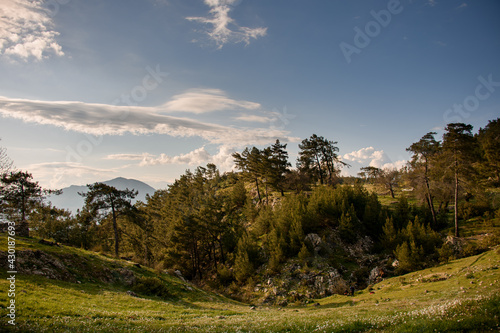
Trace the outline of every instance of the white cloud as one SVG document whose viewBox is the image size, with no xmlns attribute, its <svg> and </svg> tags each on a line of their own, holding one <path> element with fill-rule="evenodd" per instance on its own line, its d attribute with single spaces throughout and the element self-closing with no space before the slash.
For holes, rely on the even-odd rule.
<svg viewBox="0 0 500 333">
<path fill-rule="evenodd" d="M 233 169 L 234 165 L 234 161 L 232 155 L 235 151 L 231 146 L 221 145 L 219 150 L 215 155 L 211 155 L 204 147 L 201 147 L 185 154 L 181 154 L 176 156 L 170 156 L 166 154 L 161 154 L 157 156 L 148 153 L 136 154 L 118 154 L 108 155 L 105 159 L 118 160 L 136 160 L 140 161 L 139 166 L 166 165 L 176 164 L 192 166 L 202 166 L 211 163 L 215 164 L 221 171 L 228 171 Z"/>
<path fill-rule="evenodd" d="M 193 112 L 191 113 L 199 114 L 209 112 L 226 110 L 243 109 L 253 110 L 261 107 L 262 106 L 258 103 L 240 100 L 235 100 L 228 97 L 224 91 L 217 89 L 197 89 L 173 96 L 172 100 L 165 104 L 165 108 L 170 111 Z"/>
<path fill-rule="evenodd" d="M 405 165 L 407 161 L 405 160 L 401 160 L 393 162 L 387 155 L 383 150 L 377 150 L 373 147 L 367 147 L 342 155 L 342 160 L 347 161 L 351 164 L 353 164 L 353 171 L 357 171 L 361 167 L 371 166 L 383 169 L 387 168 L 392 169 L 399 169 Z"/>
<path fill-rule="evenodd" d="M 136 135 L 153 134 L 163 134 L 175 137 L 200 137 L 213 144 L 223 144 L 235 147 L 247 145 L 261 145 L 271 143 L 278 139 L 284 142 L 290 141 L 297 142 L 299 138 L 289 137 L 287 132 L 282 129 L 272 128 L 239 128 L 198 121 L 194 119 L 169 116 L 161 113 L 170 111 L 164 106 L 157 107 L 123 106 L 66 101 L 41 101 L 0 97 L 0 115 L 21 120 L 28 123 L 35 123 L 60 127 L 66 130 L 95 135 L 122 135 L 128 133 Z"/>
<path fill-rule="evenodd" d="M 208 17 L 187 17 L 186 19 L 193 21 L 197 21 L 207 25 L 211 26 L 206 32 L 210 39 L 212 39 L 217 44 L 218 48 L 222 48 L 227 43 L 236 43 L 243 42 L 248 45 L 251 39 L 256 39 L 260 37 L 265 36 L 267 32 L 267 28 L 263 27 L 253 28 L 239 26 L 228 14 L 232 10 L 231 6 L 236 4 L 237 0 L 204 0 L 205 4 L 211 7 Z"/>
<path fill-rule="evenodd" d="M 141 166 L 150 165 L 154 165 L 179 164 L 183 164 L 192 165 L 196 166 L 208 163 L 212 156 L 206 151 L 204 147 L 202 147 L 195 150 L 185 154 L 181 154 L 176 156 L 170 156 L 163 154 L 157 157 L 149 155 L 143 158 L 140 164 Z"/>
<path fill-rule="evenodd" d="M 465 2 L 463 3 L 457 7 L 455 8 L 458 10 L 466 8 L 468 6 Z"/>
<path fill-rule="evenodd" d="M 39 61 L 51 54 L 58 56 L 63 56 L 62 47 L 57 43 L 56 38 L 59 33 L 53 29 L 53 23 L 48 10 L 43 8 L 44 2 L 35 0 L 34 1 L 24 0 L 1 0 L 0 13 L 0 55 L 10 58 L 16 57 L 26 61 L 31 58 L 33 58 Z"/>
</svg>

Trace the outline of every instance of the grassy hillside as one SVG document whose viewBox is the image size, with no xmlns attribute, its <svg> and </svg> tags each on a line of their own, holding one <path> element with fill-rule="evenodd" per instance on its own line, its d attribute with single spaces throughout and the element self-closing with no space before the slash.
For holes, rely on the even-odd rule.
<svg viewBox="0 0 500 333">
<path fill-rule="evenodd" d="M 38 239 L 17 239 L 16 249 L 24 269 L 34 274 L 28 275 L 18 273 L 16 277 L 16 326 L 7 325 L 8 284 L 6 270 L 2 268 L 1 279 L 0 305 L 3 314 L 0 329 L 18 332 L 123 332 L 131 331 L 148 332 L 306 332 L 393 331 L 400 332 L 462 330 L 477 331 L 500 329 L 500 248 L 474 256 L 454 261 L 444 265 L 385 280 L 366 289 L 355 293 L 354 297 L 335 295 L 305 306 L 289 306 L 285 308 L 255 307 L 200 290 L 172 274 L 159 274 L 151 270 L 123 260 L 117 260 L 79 249 L 38 244 Z M 53 270 L 37 267 L 36 257 L 51 260 Z M 0 235 L 2 261 L 5 261 L 6 235 Z"/>
</svg>

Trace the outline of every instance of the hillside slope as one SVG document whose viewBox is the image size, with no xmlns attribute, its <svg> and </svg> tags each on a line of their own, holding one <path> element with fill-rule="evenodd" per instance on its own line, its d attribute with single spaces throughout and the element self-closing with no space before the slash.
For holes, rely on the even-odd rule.
<svg viewBox="0 0 500 333">
<path fill-rule="evenodd" d="M 307 306 L 289 306 L 283 309 L 268 307 L 253 307 L 198 289 L 173 274 L 158 273 L 125 260 L 117 260 L 79 249 L 42 244 L 36 239 L 18 239 L 16 245 L 19 272 L 16 277 L 16 326 L 9 325 L 3 314 L 0 329 L 21 332 L 119 332 L 123 331 L 174 332 L 274 332 L 281 331 L 294 332 L 315 331 L 320 332 L 353 331 L 398 331 L 402 332 L 444 330 L 498 330 L 500 323 L 499 269 L 500 248 L 476 256 L 462 259 L 437 267 L 385 280 L 366 290 L 358 291 L 353 297 L 337 295 L 319 300 Z M 2 234 L 0 258 L 2 264 L 0 306 L 5 314 L 10 299 L 5 291 L 9 289 L 6 272 L 6 235 Z"/>
</svg>

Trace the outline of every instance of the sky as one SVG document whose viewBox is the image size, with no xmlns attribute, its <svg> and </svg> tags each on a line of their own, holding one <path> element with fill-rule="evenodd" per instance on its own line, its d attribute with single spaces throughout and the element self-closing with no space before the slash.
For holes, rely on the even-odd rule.
<svg viewBox="0 0 500 333">
<path fill-rule="evenodd" d="M 123 177 L 141 180 L 158 189 L 164 188 L 187 170 L 213 162 L 224 172 L 234 168 L 231 154 L 248 146 L 266 147 L 278 140 L 287 144 L 291 164 L 295 166 L 300 141 L 315 134 L 337 143 L 340 158 L 352 166 L 342 171 L 344 175 L 354 175 L 364 166 L 399 168 L 411 157 L 405 149 L 432 130 L 439 140 L 447 123 L 462 122 L 473 125 L 475 131 L 500 115 L 500 1 L 411 0 L 366 1 L 284 0 L 0 0 L 0 142 L 18 169 L 29 171 L 42 186 L 54 189 Z"/>
</svg>

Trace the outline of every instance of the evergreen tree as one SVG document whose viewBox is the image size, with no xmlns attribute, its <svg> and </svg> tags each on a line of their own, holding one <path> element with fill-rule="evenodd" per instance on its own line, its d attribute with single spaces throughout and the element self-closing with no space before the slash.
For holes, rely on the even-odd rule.
<svg viewBox="0 0 500 333">
<path fill-rule="evenodd" d="M 255 183 L 259 202 L 262 200 L 259 187 L 259 182 L 262 175 L 262 152 L 258 148 L 254 147 L 250 150 L 247 146 L 241 154 L 237 153 L 237 152 L 232 154 L 237 168 L 241 170 L 244 177 L 251 180 Z"/>
<path fill-rule="evenodd" d="M 483 157 L 483 160 L 480 167 L 484 179 L 486 179 L 488 183 L 496 187 L 500 187 L 500 118 L 494 119 L 496 120 L 489 121 L 485 128 L 481 128 L 477 136 Z"/>
<path fill-rule="evenodd" d="M 435 132 L 430 132 L 425 135 L 417 142 L 411 145 L 407 150 L 413 154 L 412 159 L 410 163 L 412 175 L 415 182 L 416 188 L 419 192 L 422 192 L 421 188 L 423 187 L 424 196 L 432 215 L 432 223 L 435 228 L 437 224 L 437 215 L 435 211 L 433 200 L 434 200 L 431 189 L 430 170 L 433 166 L 433 162 L 439 151 L 440 147 L 440 143 L 434 139 Z"/>
<path fill-rule="evenodd" d="M 61 193 L 58 191 L 46 190 L 41 187 L 38 182 L 32 181 L 33 177 L 30 173 L 21 171 L 11 172 L 1 175 L 0 181 L 0 207 L 2 212 L 18 223 L 17 233 L 22 236 L 29 237 L 29 227 L 27 217 L 32 210 L 36 207 L 36 205 L 41 203 L 45 196 L 51 193 Z"/>
<path fill-rule="evenodd" d="M 445 129 L 445 133 L 443 136 L 443 148 L 448 158 L 449 166 L 453 173 L 454 181 L 454 213 L 455 237 L 459 237 L 458 211 L 459 191 L 461 182 L 460 179 L 466 182 L 468 177 L 472 172 L 472 164 L 474 161 L 474 149 L 475 141 L 471 132 L 473 127 L 462 123 L 450 123 Z"/>
<path fill-rule="evenodd" d="M 340 172 L 340 167 L 347 166 L 347 164 L 341 161 L 337 153 L 340 149 L 335 146 L 337 142 L 330 141 L 321 136 L 314 134 L 309 138 L 303 140 L 299 145 L 300 150 L 297 165 L 298 169 L 310 175 L 311 179 L 319 180 L 321 184 L 329 183 L 330 184 L 334 183 Z"/>
<path fill-rule="evenodd" d="M 243 283 L 253 274 L 255 270 L 254 263 L 256 259 L 256 250 L 254 245 L 247 234 L 245 232 L 238 242 L 235 260 L 234 265 L 234 271 L 235 277 L 239 283 Z M 250 260 L 253 259 L 254 261 Z"/>
<path fill-rule="evenodd" d="M 85 198 L 85 209 L 89 212 L 97 214 L 102 211 L 106 215 L 111 214 L 114 238 L 114 248 L 115 256 L 119 257 L 119 244 L 120 240 L 119 235 L 118 217 L 130 212 L 131 207 L 131 201 L 139 192 L 132 190 L 119 190 L 112 186 L 101 183 L 87 184 L 89 191 L 85 193 L 78 193 Z"/>
<path fill-rule="evenodd" d="M 275 144 L 270 147 L 270 158 L 271 162 L 270 165 L 270 169 L 268 170 L 269 178 L 271 185 L 284 196 L 284 189 L 285 185 L 286 175 L 289 171 L 288 169 L 291 165 L 288 161 L 288 153 L 286 150 L 286 144 L 281 144 L 279 140 L 276 140 Z"/>
</svg>

